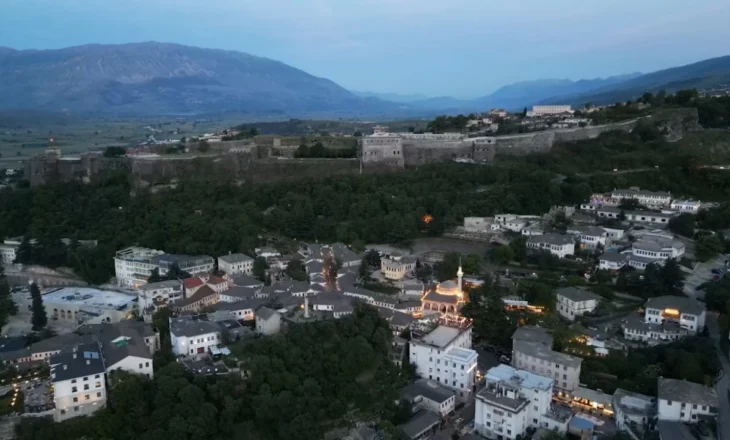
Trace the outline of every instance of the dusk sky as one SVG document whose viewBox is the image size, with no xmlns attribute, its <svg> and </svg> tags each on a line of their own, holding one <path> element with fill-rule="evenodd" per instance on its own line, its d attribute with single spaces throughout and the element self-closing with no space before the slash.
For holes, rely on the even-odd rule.
<svg viewBox="0 0 730 440">
<path fill-rule="evenodd" d="M 124 43 L 150 40 L 241 51 L 276 59 L 354 90 L 473 97 L 490 93 L 502 85 L 518 81 L 545 78 L 594 78 L 638 71 L 646 72 L 730 54 L 730 0 L 617 0 L 607 1 L 565 0 L 520 0 L 507 2 L 487 0 L 0 0 L 0 45 L 18 49 L 48 49 L 93 43 Z"/>
</svg>

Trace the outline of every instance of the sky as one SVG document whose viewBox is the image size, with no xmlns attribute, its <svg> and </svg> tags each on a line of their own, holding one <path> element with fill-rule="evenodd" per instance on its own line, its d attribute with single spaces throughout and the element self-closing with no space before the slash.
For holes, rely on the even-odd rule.
<svg viewBox="0 0 730 440">
<path fill-rule="evenodd" d="M 278 60 L 318 76 L 328 78 L 351 90 L 438 96 L 474 97 L 488 94 L 503 85 L 519 81 L 548 78 L 595 78 L 633 72 L 647 72 L 730 54 L 730 0 L 513 0 L 509 1 L 487 0 L 0 0 L 0 45 L 18 49 L 53 49 L 92 43 L 121 43 L 156 41 L 241 51 Z"/>
</svg>

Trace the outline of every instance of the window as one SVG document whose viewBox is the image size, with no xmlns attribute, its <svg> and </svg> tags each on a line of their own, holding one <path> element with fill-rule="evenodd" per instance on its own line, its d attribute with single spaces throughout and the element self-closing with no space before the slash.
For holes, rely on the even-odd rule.
<svg viewBox="0 0 730 440">
<path fill-rule="evenodd" d="M 77 387 L 72 387 L 72 392 L 75 392 L 73 393 L 77 392 Z"/>
<path fill-rule="evenodd" d="M 74 384 L 72 383 L 77 383 L 77 380 L 76 379 L 72 379 L 71 383 Z"/>
<path fill-rule="evenodd" d="M 670 406 L 672 405 L 672 401 L 670 399 L 668 402 L 667 400 L 667 405 Z"/>
<path fill-rule="evenodd" d="M 97 397 L 100 398 L 101 398 L 102 394 L 101 392 L 97 392 Z"/>
<path fill-rule="evenodd" d="M 149 367 L 149 362 L 145 362 L 145 367 Z"/>
<path fill-rule="evenodd" d="M 538 423 L 538 420 L 537 419 L 533 419 L 533 423 L 536 424 Z"/>
<path fill-rule="evenodd" d="M 97 388 L 101 387 L 101 382 L 96 382 L 95 385 L 96 389 Z"/>
<path fill-rule="evenodd" d="M 464 370 L 464 365 L 461 365 L 461 370 Z"/>
<path fill-rule="evenodd" d="M 65 415 L 66 412 L 67 411 L 62 409 L 60 412 L 61 415 Z"/>
<path fill-rule="evenodd" d="M 78 406 L 74 406 L 74 412 L 78 412 L 79 411 L 79 407 Z"/>
<path fill-rule="evenodd" d="M 90 395 L 86 394 L 88 395 L 85 395 L 85 400 L 90 400 Z"/>
<path fill-rule="evenodd" d="M 78 397 L 74 397 L 73 400 L 74 403 L 78 402 Z"/>
<path fill-rule="evenodd" d="M 142 363 L 139 363 L 139 369 L 142 369 L 143 365 Z"/>
<path fill-rule="evenodd" d="M 89 385 L 87 384 L 84 385 L 84 390 L 89 390 Z"/>
<path fill-rule="evenodd" d="M 88 381 L 89 378 L 87 377 L 89 376 L 85 377 L 84 376 L 83 381 Z"/>
<path fill-rule="evenodd" d="M 96 379 L 100 378 L 100 375 L 98 374 L 96 375 L 95 376 Z"/>
<path fill-rule="evenodd" d="M 706 405 L 703 405 L 702 408 L 702 410 L 706 410 L 707 409 Z"/>
<path fill-rule="evenodd" d="M 697 409 L 697 405 L 695 404 L 693 404 L 693 409 Z"/>
</svg>

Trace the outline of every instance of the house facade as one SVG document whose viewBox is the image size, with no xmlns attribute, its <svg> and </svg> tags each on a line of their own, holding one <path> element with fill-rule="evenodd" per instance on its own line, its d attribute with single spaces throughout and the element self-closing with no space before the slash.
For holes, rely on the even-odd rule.
<svg viewBox="0 0 730 440">
<path fill-rule="evenodd" d="M 526 244 L 528 250 L 537 251 L 537 252 L 544 251 L 548 252 L 560 258 L 564 258 L 569 255 L 574 255 L 575 251 L 575 241 L 570 237 L 554 233 L 548 233 L 543 235 L 531 236 L 529 237 Z"/>
<path fill-rule="evenodd" d="M 556 293 L 556 309 L 561 316 L 571 321 L 578 317 L 591 312 L 596 309 L 600 301 L 600 297 L 594 293 L 584 289 L 573 287 L 559 288 Z"/>
</svg>

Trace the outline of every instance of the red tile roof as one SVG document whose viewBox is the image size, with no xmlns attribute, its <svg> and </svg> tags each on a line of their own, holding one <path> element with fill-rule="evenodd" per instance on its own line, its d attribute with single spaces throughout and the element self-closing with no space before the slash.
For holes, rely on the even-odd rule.
<svg viewBox="0 0 730 440">
<path fill-rule="evenodd" d="M 198 277 L 192 277 L 183 280 L 183 283 L 186 289 L 194 289 L 194 288 L 202 286 L 204 284 L 202 280 Z"/>
<path fill-rule="evenodd" d="M 227 282 L 227 281 L 220 277 L 213 275 L 211 275 L 208 281 L 208 284 L 214 284 L 214 285 L 218 284 L 222 284 Z"/>
</svg>

